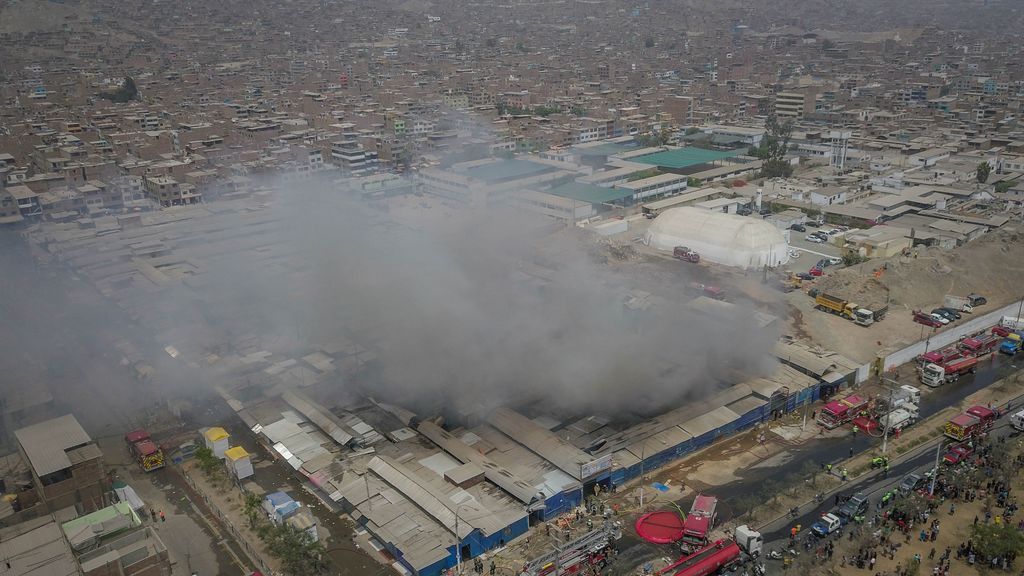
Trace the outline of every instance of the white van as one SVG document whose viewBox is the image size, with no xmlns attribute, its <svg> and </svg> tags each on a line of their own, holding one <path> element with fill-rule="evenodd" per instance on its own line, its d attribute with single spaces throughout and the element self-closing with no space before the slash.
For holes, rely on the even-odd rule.
<svg viewBox="0 0 1024 576">
<path fill-rule="evenodd" d="M 1019 431 L 1024 431 L 1024 409 L 1011 416 L 1011 423 L 1014 428 Z"/>
</svg>

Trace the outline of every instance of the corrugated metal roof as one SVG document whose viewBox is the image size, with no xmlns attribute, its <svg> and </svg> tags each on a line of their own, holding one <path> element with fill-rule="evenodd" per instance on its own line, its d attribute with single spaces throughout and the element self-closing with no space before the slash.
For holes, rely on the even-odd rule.
<svg viewBox="0 0 1024 576">
<path fill-rule="evenodd" d="M 595 459 L 573 445 L 566 442 L 553 433 L 514 411 L 503 407 L 492 412 L 489 421 L 491 425 L 574 478 L 581 480 L 582 465 Z"/>
<path fill-rule="evenodd" d="M 353 435 L 344 430 L 339 419 L 327 411 L 322 409 L 302 393 L 294 390 L 286 390 L 282 395 L 283 399 L 321 429 L 337 443 L 344 446 L 353 440 Z"/>
<path fill-rule="evenodd" d="M 694 436 L 697 437 L 739 419 L 739 417 L 735 412 L 723 406 L 682 424 L 682 428 Z"/>
<path fill-rule="evenodd" d="M 0 532 L 0 554 L 11 567 L 0 563 L 0 574 L 7 576 L 35 576 L 43 574 L 47 576 L 74 576 L 79 574 L 78 565 L 70 547 L 66 542 L 61 529 L 56 523 L 48 518 L 32 520 Z"/>
<path fill-rule="evenodd" d="M 92 440 L 72 414 L 63 416 L 14 431 L 15 435 L 37 475 L 42 476 L 68 468 L 73 464 L 66 453 L 69 449 L 89 444 Z"/>
</svg>

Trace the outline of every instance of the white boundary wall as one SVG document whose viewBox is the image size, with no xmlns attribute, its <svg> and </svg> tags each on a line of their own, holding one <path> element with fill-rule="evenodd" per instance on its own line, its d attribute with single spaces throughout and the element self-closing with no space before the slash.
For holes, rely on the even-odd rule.
<svg viewBox="0 0 1024 576">
<path fill-rule="evenodd" d="M 883 370 L 887 371 L 895 367 L 911 361 L 925 352 L 926 345 L 929 350 L 937 350 L 956 342 L 964 337 L 984 330 L 999 323 L 1003 316 L 1016 317 L 1021 307 L 1021 302 L 1017 301 L 1002 308 L 981 316 L 972 318 L 968 321 L 932 335 L 929 339 L 919 342 L 891 354 L 884 359 Z M 858 370 L 858 382 L 862 372 Z"/>
</svg>

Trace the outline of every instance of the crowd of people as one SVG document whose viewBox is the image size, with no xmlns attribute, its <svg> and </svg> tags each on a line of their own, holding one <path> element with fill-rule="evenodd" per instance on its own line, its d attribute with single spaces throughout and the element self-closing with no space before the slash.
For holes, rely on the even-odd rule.
<svg viewBox="0 0 1024 576">
<path fill-rule="evenodd" d="M 957 573 L 951 566 L 952 557 L 969 565 L 983 564 L 995 569 L 1011 569 L 1017 554 L 1010 552 L 1000 555 L 986 555 L 973 539 L 967 539 L 957 547 L 947 546 L 941 550 L 932 545 L 926 557 L 919 553 L 900 561 L 893 570 L 876 570 L 878 559 L 887 557 L 891 562 L 896 560 L 899 549 L 910 544 L 915 539 L 921 543 L 935 543 L 942 530 L 941 512 L 948 510 L 948 516 L 955 516 L 958 503 L 983 502 L 982 513 L 973 519 L 974 523 L 1012 526 L 1024 532 L 1024 518 L 1014 522 L 1014 517 L 1019 508 L 1008 480 L 1024 465 L 1024 454 L 1016 456 L 1010 465 L 1006 465 L 1005 437 L 992 439 L 981 438 L 972 446 L 973 454 L 967 461 L 940 471 L 932 489 L 930 475 L 922 488 L 904 493 L 894 489 L 879 496 L 873 517 L 855 516 L 851 523 L 827 539 L 819 539 L 809 534 L 800 544 L 821 564 L 832 561 L 835 546 L 844 537 L 857 548 L 853 553 L 841 554 L 839 567 L 853 567 L 878 576 L 905 576 L 911 574 L 946 576 Z M 793 533 L 790 544 L 792 549 L 798 544 Z"/>
</svg>

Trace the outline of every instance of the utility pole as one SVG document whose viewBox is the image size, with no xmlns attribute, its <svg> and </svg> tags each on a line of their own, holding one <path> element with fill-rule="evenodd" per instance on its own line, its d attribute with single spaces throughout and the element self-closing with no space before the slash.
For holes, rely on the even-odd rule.
<svg viewBox="0 0 1024 576">
<path fill-rule="evenodd" d="M 884 428 L 882 450 L 883 456 L 887 450 L 887 438 L 891 424 L 892 400 L 894 388 L 890 387 L 889 394 L 889 400 L 887 406 L 887 412 L 885 416 L 886 424 Z M 884 381 L 894 384 L 899 384 L 896 381 L 883 377 Z"/>
<path fill-rule="evenodd" d="M 459 518 L 458 511 L 462 504 L 458 504 L 455 509 L 455 526 L 456 548 L 456 555 L 457 573 L 461 575 L 462 571 L 461 562 L 462 562 L 461 553 L 461 539 L 459 535 Z"/>
<path fill-rule="evenodd" d="M 937 476 L 937 473 L 940 461 L 942 446 L 943 448 L 943 441 L 940 440 L 936 450 L 936 457 L 932 472 L 932 476 L 929 489 L 929 495 L 933 495 Z"/>
<path fill-rule="evenodd" d="M 644 501 L 644 481 L 645 483 L 644 474 L 645 446 L 645 444 L 642 448 L 641 460 L 640 465 L 641 469 L 640 490 L 640 508 L 642 512 Z"/>
<path fill-rule="evenodd" d="M 802 432 L 804 430 L 807 422 L 807 414 L 810 402 L 810 397 L 808 397 L 807 401 L 805 401 L 804 405 L 803 418 L 801 428 Z"/>
</svg>

